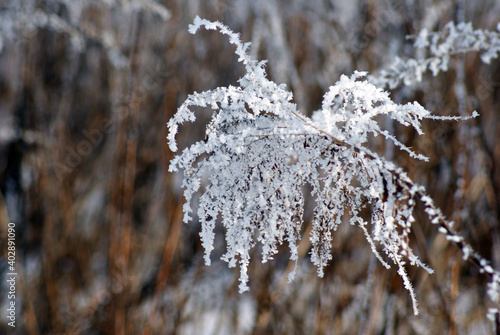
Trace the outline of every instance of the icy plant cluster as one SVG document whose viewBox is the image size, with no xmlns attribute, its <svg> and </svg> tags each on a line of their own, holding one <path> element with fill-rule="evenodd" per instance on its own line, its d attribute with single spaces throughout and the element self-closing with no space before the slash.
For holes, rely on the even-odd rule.
<svg viewBox="0 0 500 335">
<path fill-rule="evenodd" d="M 449 66 L 450 56 L 475 51 L 481 52 L 481 59 L 484 63 L 489 64 L 491 60 L 497 58 L 500 51 L 500 23 L 497 27 L 497 31 L 474 30 L 471 23 L 460 23 L 456 25 L 452 22 L 448 22 L 442 32 L 430 32 L 426 29 L 421 30 L 414 42 L 414 47 L 421 50 L 426 56 L 424 59 L 412 59 L 404 60 L 397 58 L 390 68 L 382 71 L 379 75 L 369 79 L 377 86 L 394 88 L 402 82 L 406 85 L 421 81 L 423 73 L 430 69 L 434 76 L 443 71 L 447 71 Z"/>
<path fill-rule="evenodd" d="M 177 151 L 176 136 L 179 126 L 186 121 L 195 122 L 195 107 L 208 108 L 214 111 L 207 127 L 205 139 L 186 148 L 171 161 L 170 171 L 183 170 L 186 203 L 184 207 L 184 222 L 192 220 L 192 200 L 195 193 L 201 193 L 197 212 L 202 228 L 200 235 L 205 251 L 205 261 L 208 266 L 214 243 L 214 228 L 219 219 L 225 227 L 227 251 L 222 257 L 231 267 L 240 266 L 240 291 L 247 290 L 250 250 L 257 245 L 261 246 L 263 263 L 270 259 L 278 252 L 278 246 L 286 242 L 289 246 L 292 260 L 298 261 L 298 247 L 303 219 L 305 186 L 310 185 L 315 202 L 313 225 L 310 237 L 312 247 L 311 259 L 318 269 L 318 275 L 322 277 L 324 268 L 332 258 L 331 249 L 333 235 L 341 223 L 346 221 L 362 230 L 374 254 L 385 267 L 396 266 L 412 299 L 414 312 L 418 313 L 415 296 L 405 268 L 407 264 L 418 266 L 432 274 L 431 269 L 420 260 L 409 245 L 409 235 L 414 219 L 413 214 L 417 201 L 422 202 L 429 217 L 450 240 L 462 248 L 465 258 L 471 258 L 493 277 L 494 270 L 468 246 L 462 238 L 453 232 L 452 223 L 447 221 L 421 187 L 417 185 L 399 168 L 368 148 L 368 141 L 375 136 L 382 136 L 416 159 L 426 160 L 381 127 L 377 121 L 381 114 L 422 133 L 421 123 L 423 119 L 462 120 L 466 118 L 435 116 L 416 102 L 402 105 L 392 101 L 389 94 L 366 80 L 366 73 L 356 72 L 349 77 L 344 76 L 324 94 L 322 108 L 309 119 L 292 101 L 292 95 L 285 87 L 267 79 L 264 61 L 259 62 L 248 56 L 249 43 L 242 44 L 238 35 L 219 22 L 211 22 L 197 17 L 189 30 L 193 35 L 201 26 L 227 35 L 246 71 L 238 86 L 220 87 L 205 92 L 191 94 L 168 123 L 169 131 L 168 139 L 171 150 Z M 499 277 L 497 275 L 490 289 L 498 294 Z M 371 211 L 368 219 L 361 211 Z M 293 279 L 295 270 L 289 276 L 289 280 Z"/>
</svg>

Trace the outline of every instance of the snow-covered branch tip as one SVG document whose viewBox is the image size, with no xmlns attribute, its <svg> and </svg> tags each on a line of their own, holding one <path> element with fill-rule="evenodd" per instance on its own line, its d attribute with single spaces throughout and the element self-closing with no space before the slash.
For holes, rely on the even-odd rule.
<svg viewBox="0 0 500 335">
<path fill-rule="evenodd" d="M 482 61 L 487 64 L 498 57 L 500 50 L 500 22 L 497 26 L 497 31 L 492 31 L 477 29 L 473 29 L 471 23 L 460 23 L 456 26 L 454 22 L 450 22 L 445 25 L 443 32 L 430 32 L 426 29 L 422 29 L 417 36 L 409 37 L 415 39 L 414 47 L 423 51 L 426 57 L 419 59 L 412 58 L 405 60 L 398 58 L 393 62 L 389 68 L 381 71 L 376 75 L 369 77 L 369 81 L 380 87 L 387 87 L 393 89 L 401 84 L 408 85 L 421 81 L 424 73 L 429 69 L 435 77 L 439 72 L 448 70 L 449 62 L 451 57 L 458 54 L 464 54 L 470 52 L 479 52 Z"/>
<path fill-rule="evenodd" d="M 311 260 L 317 267 L 318 275 L 323 276 L 325 268 L 331 259 L 332 238 L 339 225 L 348 222 L 362 229 L 373 252 L 384 266 L 395 265 L 411 296 L 414 312 L 418 313 L 416 298 L 405 268 L 407 263 L 423 268 L 430 273 L 434 271 L 421 261 L 410 246 L 409 241 L 417 201 L 421 201 L 433 223 L 440 223 L 444 218 L 425 194 L 423 188 L 413 183 L 404 171 L 369 149 L 367 145 L 371 137 L 381 135 L 414 158 L 426 161 L 426 157 L 413 151 L 380 126 L 378 116 L 384 115 L 405 126 L 412 127 L 421 135 L 423 119 L 463 120 L 468 118 L 435 116 L 416 102 L 401 105 L 392 101 L 388 93 L 366 80 L 366 72 L 356 72 L 351 76 L 343 76 L 324 96 L 321 110 L 314 112 L 311 119 L 304 115 L 292 101 L 292 94 L 285 87 L 267 79 L 263 62 L 254 61 L 248 53 L 249 43 L 243 44 L 235 33 L 221 23 L 204 20 L 197 17 L 188 30 L 193 34 L 201 27 L 218 30 L 229 38 L 246 70 L 238 86 L 220 87 L 200 93 L 191 94 L 168 123 L 170 149 L 177 151 L 176 137 L 179 125 L 186 121 L 194 122 L 196 118 L 193 107 L 207 107 L 213 110 L 212 118 L 206 128 L 205 140 L 192 144 L 171 160 L 170 171 L 183 170 L 186 203 L 184 207 L 184 222 L 193 220 L 191 203 L 196 192 L 200 193 L 197 215 L 201 225 L 201 240 L 205 250 L 205 263 L 210 265 L 210 254 L 214 247 L 214 229 L 219 220 L 226 230 L 227 251 L 222 257 L 231 267 L 240 266 L 240 292 L 248 290 L 248 269 L 251 249 L 258 246 L 261 250 L 263 263 L 269 260 L 278 252 L 278 246 L 287 242 L 293 262 L 298 260 L 298 243 L 301 238 L 305 199 L 303 192 L 305 185 L 310 185 L 315 204 L 311 234 Z M 370 218 L 361 213 L 365 208 L 371 211 Z M 295 268 L 288 277 L 294 278 Z"/>
</svg>

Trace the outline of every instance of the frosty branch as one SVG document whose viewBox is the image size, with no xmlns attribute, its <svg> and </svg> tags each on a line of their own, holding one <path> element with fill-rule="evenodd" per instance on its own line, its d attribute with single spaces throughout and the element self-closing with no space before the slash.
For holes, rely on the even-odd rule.
<svg viewBox="0 0 500 335">
<path fill-rule="evenodd" d="M 331 259 L 332 236 L 342 222 L 348 221 L 362 230 L 374 254 L 385 267 L 396 266 L 412 299 L 414 312 L 418 313 L 415 295 L 405 268 L 407 263 L 423 268 L 430 273 L 434 271 L 421 261 L 409 245 L 410 231 L 415 219 L 413 215 L 417 201 L 421 201 L 432 223 L 437 224 L 450 241 L 458 245 L 466 258 L 470 259 L 491 277 L 490 298 L 498 305 L 499 297 L 500 275 L 454 231 L 452 222 L 447 220 L 421 186 L 414 183 L 404 171 L 369 149 L 367 143 L 372 136 L 382 136 L 416 159 L 427 160 L 380 127 L 376 117 L 385 115 L 405 126 L 412 126 L 418 134 L 422 134 L 421 120 L 425 119 L 444 120 L 463 120 L 477 116 L 477 112 L 467 118 L 435 116 L 416 102 L 401 105 L 392 101 L 387 93 L 366 80 L 366 72 L 356 72 L 349 77 L 344 75 L 324 96 L 321 110 L 314 112 L 311 119 L 304 115 L 292 101 L 292 95 L 285 87 L 267 79 L 263 62 L 254 61 L 248 54 L 249 43 L 243 44 L 235 33 L 219 22 L 211 22 L 197 17 L 189 30 L 193 34 L 202 26 L 209 30 L 218 30 L 228 37 L 246 71 L 238 86 L 220 87 L 205 92 L 191 94 L 168 123 L 170 149 L 178 151 L 175 137 L 181 124 L 187 121 L 195 122 L 194 107 L 207 107 L 213 110 L 212 118 L 206 129 L 206 138 L 186 148 L 171 161 L 170 171 L 184 170 L 183 186 L 185 190 L 184 221 L 189 222 L 192 218 L 191 202 L 195 192 L 201 192 L 197 214 L 202 225 L 201 237 L 205 252 L 205 263 L 209 265 L 214 239 L 214 228 L 219 217 L 226 231 L 227 252 L 222 257 L 231 267 L 240 266 L 240 291 L 247 290 L 250 249 L 260 244 L 262 248 L 262 261 L 266 262 L 278 252 L 278 246 L 287 241 L 293 261 L 298 262 L 298 242 L 301 237 L 304 206 L 304 185 L 310 185 L 316 202 L 310 238 L 312 247 L 311 260 L 318 267 L 318 276 L 323 276 L 324 268 Z M 369 220 L 360 212 L 367 208 L 371 214 Z M 207 179 L 207 186 L 201 191 L 202 181 Z M 294 279 L 294 270 L 289 275 L 289 280 Z"/>
<path fill-rule="evenodd" d="M 450 21 L 445 27 L 443 32 L 437 32 L 431 33 L 424 29 L 415 37 L 414 47 L 423 51 L 428 57 L 421 59 L 413 59 L 403 60 L 396 58 L 395 62 L 387 69 L 380 71 L 379 75 L 370 76 L 370 81 L 379 87 L 388 87 L 392 89 L 398 86 L 401 82 L 407 85 L 421 81 L 424 72 L 430 69 L 434 76 L 443 71 L 447 71 L 451 56 L 476 51 L 481 53 L 481 59 L 484 63 L 489 64 L 491 60 L 497 58 L 500 51 L 500 23 L 497 27 L 497 31 L 473 30 L 471 23 L 461 23 L 457 25 Z"/>
</svg>

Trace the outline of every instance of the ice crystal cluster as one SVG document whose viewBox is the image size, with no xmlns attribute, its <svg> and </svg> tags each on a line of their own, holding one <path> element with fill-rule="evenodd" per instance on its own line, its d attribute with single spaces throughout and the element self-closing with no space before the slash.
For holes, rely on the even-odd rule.
<svg viewBox="0 0 500 335">
<path fill-rule="evenodd" d="M 227 250 L 223 257 L 230 267 L 240 266 L 240 291 L 247 290 L 250 250 L 257 245 L 261 246 L 263 263 L 272 258 L 282 243 L 288 244 L 292 260 L 298 261 L 298 246 L 303 222 L 305 186 L 309 186 L 315 202 L 313 227 L 309 237 L 311 241 L 311 260 L 317 267 L 319 276 L 323 275 L 324 268 L 332 258 L 331 250 L 333 234 L 344 221 L 362 230 L 373 252 L 385 267 L 396 266 L 412 299 L 414 311 L 418 312 L 414 293 L 404 266 L 408 264 L 418 266 L 431 273 L 431 269 L 420 260 L 409 245 L 409 236 L 414 219 L 413 214 L 417 201 L 421 201 L 432 222 L 441 225 L 441 230 L 454 242 L 465 246 L 463 239 L 454 233 L 451 226 L 421 187 L 413 183 L 404 171 L 371 150 L 367 144 L 374 136 L 382 136 L 416 159 L 426 160 L 425 156 L 414 152 L 381 127 L 378 121 L 381 114 L 422 133 L 421 120 L 426 119 L 447 119 L 460 120 L 465 118 L 435 116 L 416 102 L 401 105 L 392 101 L 389 93 L 366 81 L 366 73 L 356 72 L 350 76 L 344 76 L 324 94 L 322 106 L 310 119 L 292 102 L 292 95 L 285 87 L 267 79 L 264 60 L 259 62 L 250 57 L 248 51 L 250 44 L 241 42 L 238 35 L 219 22 L 211 22 L 197 17 L 189 30 L 193 34 L 201 27 L 227 35 L 246 71 L 238 86 L 220 87 L 205 92 L 191 94 L 168 123 L 170 149 L 177 151 L 176 136 L 179 126 L 186 121 L 195 122 L 195 107 L 209 108 L 214 111 L 207 127 L 205 139 L 186 148 L 171 161 L 170 171 L 183 170 L 186 203 L 184 207 L 184 222 L 192 220 L 193 210 L 191 206 L 194 193 L 201 193 L 197 212 L 202 228 L 200 235 L 205 251 L 205 261 L 208 266 L 214 243 L 214 227 L 220 220 L 224 226 Z M 467 257 L 479 257 L 467 245 Z M 362 215 L 362 211 L 370 211 L 370 216 Z M 289 280 L 293 279 L 295 270 L 289 276 Z"/>
<path fill-rule="evenodd" d="M 443 71 L 447 71 L 449 65 L 450 57 L 456 54 L 462 54 L 473 51 L 481 52 L 481 59 L 484 63 L 489 64 L 491 60 L 497 58 L 500 51 L 500 24 L 497 25 L 497 31 L 474 30 L 471 23 L 460 23 L 456 25 L 454 22 L 448 22 L 442 32 L 430 32 L 426 29 L 421 30 L 419 34 L 415 37 L 414 47 L 422 51 L 427 57 L 422 59 L 411 59 L 403 60 L 397 57 L 390 68 L 384 70 L 376 77 L 370 78 L 373 83 L 380 87 L 388 86 L 392 89 L 399 85 L 401 81 L 406 85 L 423 80 L 422 76 L 425 71 L 430 70 L 434 76 Z"/>
</svg>

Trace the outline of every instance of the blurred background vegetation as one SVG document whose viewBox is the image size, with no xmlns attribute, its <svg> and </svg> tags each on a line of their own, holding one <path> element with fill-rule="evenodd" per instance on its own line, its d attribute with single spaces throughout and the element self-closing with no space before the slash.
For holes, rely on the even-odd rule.
<svg viewBox="0 0 500 335">
<path fill-rule="evenodd" d="M 299 108 L 307 114 L 320 107 L 322 95 L 341 75 L 363 70 L 374 73 L 391 65 L 395 58 L 416 57 L 411 38 L 423 28 L 439 32 L 448 21 L 472 22 L 475 28 L 495 30 L 500 16 L 499 0 L 433 0 L 413 1 L 369 0 L 342 1 L 304 0 L 173 0 L 85 0 L 0 1 L 0 241 L 2 246 L 1 273 L 7 273 L 5 239 L 8 221 L 16 223 L 18 324 L 13 332 L 1 312 L 0 333 L 39 334 L 435 334 L 492 334 L 492 324 L 487 318 L 486 278 L 462 258 L 460 251 L 443 238 L 421 212 L 413 231 L 413 243 L 424 261 L 436 270 L 434 275 L 408 267 L 422 314 L 414 317 L 409 297 L 395 269 L 387 270 L 376 261 L 360 230 L 345 224 L 334 235 L 333 260 L 320 280 L 308 259 L 308 223 L 303 228 L 302 256 L 296 280 L 288 285 L 285 278 L 290 268 L 286 247 L 272 262 L 261 264 L 257 251 L 250 268 L 250 292 L 238 294 L 238 272 L 218 259 L 224 250 L 223 231 L 219 228 L 210 268 L 203 264 L 198 224 L 182 225 L 181 176 L 167 172 L 172 153 L 168 148 L 166 123 L 189 93 L 237 83 L 243 71 L 225 37 L 205 30 L 192 37 L 187 30 L 195 16 L 223 22 L 252 44 L 251 51 L 255 58 L 268 60 L 268 77 L 291 88 Z M 395 102 L 417 101 L 437 115 L 466 115 L 477 109 L 481 117 L 465 122 L 425 122 L 425 136 L 394 124 L 386 125 L 404 144 L 431 158 L 427 163 L 411 160 L 408 155 L 377 144 L 430 194 L 476 250 L 500 270 L 500 146 L 499 135 L 500 65 L 496 58 L 487 66 L 475 52 L 451 59 L 450 70 L 435 77 L 429 74 L 420 83 L 390 91 Z M 181 128 L 181 147 L 203 138 L 207 115 L 200 114 L 198 122 Z M 1 309 L 7 306 L 6 294 L 0 296 Z M 2 278 L 1 291 L 6 293 L 7 283 Z"/>
</svg>

